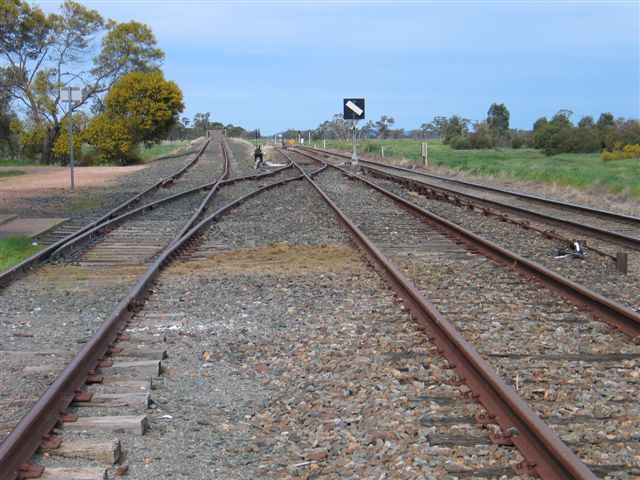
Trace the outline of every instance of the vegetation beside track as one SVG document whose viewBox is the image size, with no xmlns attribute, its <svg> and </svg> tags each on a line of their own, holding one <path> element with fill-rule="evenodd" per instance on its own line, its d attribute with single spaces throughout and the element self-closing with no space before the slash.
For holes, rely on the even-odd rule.
<svg viewBox="0 0 640 480">
<path fill-rule="evenodd" d="M 438 140 L 429 140 L 428 155 L 429 164 L 451 169 L 465 171 L 475 175 L 491 176 L 576 187 L 584 190 L 605 191 L 616 193 L 626 193 L 640 198 L 640 162 L 637 158 L 603 162 L 599 153 L 583 154 L 565 154 L 549 157 L 534 149 L 520 149 L 504 148 L 500 150 L 454 150 Z M 403 159 L 410 163 L 422 164 L 421 141 L 409 139 L 395 140 L 370 140 L 358 142 L 358 152 L 380 157 L 383 146 L 385 158 Z M 351 143 L 327 140 L 325 146 L 350 152 L 352 148 Z M 323 146 L 323 141 L 312 141 L 310 145 Z"/>
<path fill-rule="evenodd" d="M 140 144 L 135 151 L 136 155 L 140 159 L 142 163 L 146 163 L 159 157 L 171 154 L 172 153 L 187 145 L 188 141 L 168 141 L 152 145 L 149 147 Z"/>
<path fill-rule="evenodd" d="M 8 177 L 18 176 L 26 174 L 27 172 L 22 171 L 18 170 L 11 170 L 7 171 L 0 171 L 0 179 L 2 179 Z"/>
<path fill-rule="evenodd" d="M 32 245 L 32 241 L 28 238 L 23 236 L 15 236 L 0 241 L 0 272 L 5 270 L 36 253 L 44 247 L 44 245 Z"/>
</svg>

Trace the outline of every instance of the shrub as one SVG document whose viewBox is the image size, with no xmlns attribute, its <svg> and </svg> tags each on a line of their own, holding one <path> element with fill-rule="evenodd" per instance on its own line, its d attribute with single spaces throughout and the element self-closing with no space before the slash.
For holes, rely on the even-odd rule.
<svg viewBox="0 0 640 480">
<path fill-rule="evenodd" d="M 449 142 L 452 149 L 459 150 L 463 150 L 472 149 L 471 144 L 469 140 L 464 137 L 460 135 L 459 135 L 452 137 Z"/>
<path fill-rule="evenodd" d="M 622 150 L 616 150 L 612 152 L 603 152 L 601 156 L 604 161 L 609 161 L 614 160 L 636 158 L 640 158 L 640 144 L 636 145 L 628 145 L 624 146 Z"/>
<path fill-rule="evenodd" d="M 476 131 L 469 135 L 468 140 L 469 144 L 469 148 L 481 149 L 484 148 L 491 148 L 492 144 L 491 137 L 481 132 Z"/>
<path fill-rule="evenodd" d="M 516 135 L 514 135 L 512 139 L 512 148 L 514 149 L 518 149 L 522 148 L 526 141 L 523 137 Z"/>
</svg>

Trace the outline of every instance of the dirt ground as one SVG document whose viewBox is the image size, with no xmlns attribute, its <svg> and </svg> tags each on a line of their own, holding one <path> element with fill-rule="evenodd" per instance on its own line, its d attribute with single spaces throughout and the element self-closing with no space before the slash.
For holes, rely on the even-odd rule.
<svg viewBox="0 0 640 480">
<path fill-rule="evenodd" d="M 0 172 L 7 171 L 16 171 L 27 172 L 22 175 L 0 178 L 0 210 L 8 211 L 18 202 L 27 198 L 51 194 L 72 193 L 70 186 L 70 171 L 68 167 L 0 167 Z M 123 167 L 75 167 L 74 172 L 74 181 L 76 189 L 82 189 L 88 187 L 104 186 L 113 183 L 119 176 L 146 168 L 146 165 L 138 165 Z"/>
</svg>

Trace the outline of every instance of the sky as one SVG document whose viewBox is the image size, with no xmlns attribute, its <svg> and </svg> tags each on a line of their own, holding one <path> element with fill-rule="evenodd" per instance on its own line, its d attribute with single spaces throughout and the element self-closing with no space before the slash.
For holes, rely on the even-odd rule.
<svg viewBox="0 0 640 480">
<path fill-rule="evenodd" d="M 365 98 L 365 120 L 379 120 L 383 114 L 395 118 L 395 128 L 415 129 L 438 115 L 460 115 L 473 121 L 485 119 L 491 103 L 504 103 L 511 113 L 511 128 L 531 129 L 535 120 L 543 116 L 550 118 L 561 109 L 570 109 L 575 123 L 585 114 L 597 118 L 603 111 L 627 118 L 640 118 L 640 1 L 453 1 L 205 1 L 84 1 L 79 2 L 118 22 L 133 20 L 149 25 L 166 55 L 163 66 L 166 78 L 176 81 L 184 93 L 186 108 L 182 115 L 192 118 L 198 112 L 211 112 L 211 120 L 251 129 L 260 128 L 262 134 L 273 134 L 289 129 L 310 130 L 342 111 L 342 98 Z M 57 11 L 61 1 L 32 1 L 47 12 Z"/>
</svg>

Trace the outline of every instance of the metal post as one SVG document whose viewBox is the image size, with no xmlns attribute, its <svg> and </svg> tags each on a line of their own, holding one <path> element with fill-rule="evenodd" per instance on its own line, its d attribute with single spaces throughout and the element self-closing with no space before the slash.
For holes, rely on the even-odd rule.
<svg viewBox="0 0 640 480">
<path fill-rule="evenodd" d="M 72 117 L 72 97 L 71 88 L 68 91 L 68 99 L 69 107 L 68 111 L 69 135 L 70 161 L 70 169 L 71 185 L 71 189 L 74 190 L 74 153 Z"/>
<path fill-rule="evenodd" d="M 326 149 L 326 139 L 323 139 L 323 149 Z"/>
<path fill-rule="evenodd" d="M 384 146 L 381 146 L 381 155 L 383 159 L 385 157 L 384 152 Z"/>
<path fill-rule="evenodd" d="M 311 131 L 309 131 L 308 134 L 308 143 L 311 144 Z"/>
<path fill-rule="evenodd" d="M 356 165 L 358 164 L 358 158 L 356 148 L 356 128 L 354 125 L 353 130 L 353 151 L 351 159 L 351 164 L 355 166 Z"/>
</svg>

